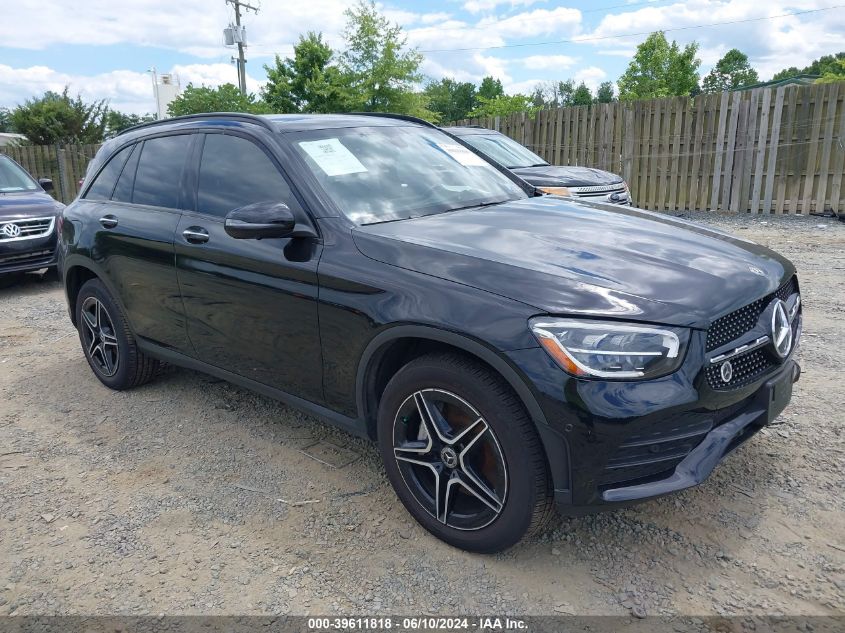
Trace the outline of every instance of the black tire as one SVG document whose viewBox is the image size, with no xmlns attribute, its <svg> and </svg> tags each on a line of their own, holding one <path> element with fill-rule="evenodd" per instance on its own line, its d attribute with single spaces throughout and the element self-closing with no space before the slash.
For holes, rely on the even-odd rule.
<svg viewBox="0 0 845 633">
<path fill-rule="evenodd" d="M 103 384 L 112 389 L 123 390 L 139 386 L 151 380 L 161 367 L 159 361 L 143 354 L 138 348 L 122 310 L 99 279 L 91 279 L 82 286 L 76 300 L 75 313 L 79 338 L 86 358 L 94 373 Z M 83 312 L 88 310 L 98 302 L 105 315 L 101 320 L 109 326 L 102 326 L 103 336 L 98 340 L 102 342 L 104 337 L 110 340 L 112 333 L 116 345 L 110 342 L 108 353 L 96 350 L 92 353 L 92 347 L 96 348 L 98 343 L 93 329 L 88 327 L 91 322 Z M 104 358 L 113 359 L 112 372 L 105 366 Z"/>
<path fill-rule="evenodd" d="M 499 375 L 470 358 L 451 353 L 435 353 L 415 359 L 397 372 L 386 386 L 379 408 L 377 424 L 380 451 L 391 483 L 404 506 L 425 529 L 449 544 L 468 551 L 490 553 L 507 549 L 529 534 L 543 530 L 553 513 L 552 489 L 544 452 L 536 431 L 522 404 L 510 387 Z M 426 444 L 428 433 L 421 433 L 413 418 L 415 410 L 420 418 L 430 398 L 448 400 L 454 396 L 470 407 L 472 415 L 462 417 L 467 420 L 480 416 L 474 423 L 465 424 L 464 429 L 480 423 L 484 440 L 482 463 L 497 461 L 489 456 L 502 457 L 506 476 L 498 478 L 499 486 L 490 484 L 486 490 L 504 494 L 498 515 L 489 520 L 492 511 L 479 506 L 487 515 L 478 519 L 476 528 L 468 518 L 461 530 L 449 524 L 449 486 L 443 503 L 433 501 L 434 494 L 424 498 L 426 468 L 431 469 L 429 492 L 436 489 L 445 474 L 458 480 L 465 470 L 463 458 L 458 466 L 449 466 L 451 454 L 441 458 L 440 467 L 406 463 L 410 450 L 428 450 L 425 460 L 443 448 L 431 448 L 431 441 L 422 449 L 406 448 Z M 441 402 L 438 406 L 438 420 L 448 421 L 446 411 L 456 411 L 460 404 L 450 406 Z M 467 494 L 465 504 L 473 499 L 459 484 L 451 495 Z M 445 441 L 460 434 L 459 430 L 444 434 Z M 457 505 L 461 496 L 454 496 L 452 503 Z M 446 510 L 441 520 L 440 509 L 445 506 Z M 473 516 L 470 509 L 463 516 Z M 408 441 L 408 433 L 416 438 Z M 409 468 L 416 469 L 412 475 Z"/>
</svg>

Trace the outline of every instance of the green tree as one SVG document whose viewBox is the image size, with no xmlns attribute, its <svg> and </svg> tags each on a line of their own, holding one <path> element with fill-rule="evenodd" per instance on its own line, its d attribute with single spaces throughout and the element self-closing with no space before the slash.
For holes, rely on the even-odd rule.
<svg viewBox="0 0 845 633">
<path fill-rule="evenodd" d="M 614 88 L 613 82 L 605 81 L 600 84 L 597 90 L 596 97 L 596 101 L 599 103 L 610 103 L 615 101 Z"/>
<path fill-rule="evenodd" d="M 106 115 L 106 128 L 105 137 L 111 137 L 130 127 L 155 120 L 155 116 L 151 114 L 140 115 L 132 113 L 125 113 L 115 110 L 109 110 Z"/>
<path fill-rule="evenodd" d="M 670 44 L 661 30 L 652 34 L 638 46 L 635 55 L 625 72 L 618 81 L 619 95 L 620 100 L 647 99 L 664 97 L 689 95 L 698 89 L 699 71 L 701 61 L 696 57 L 699 45 L 695 42 L 687 45 L 682 49 L 675 40 Z"/>
<path fill-rule="evenodd" d="M 727 52 L 704 78 L 702 85 L 703 92 L 721 92 L 735 89 L 759 82 L 758 72 L 750 66 L 748 56 L 735 48 Z"/>
<path fill-rule="evenodd" d="M 573 100 L 576 89 L 574 80 L 570 79 L 564 81 L 553 81 L 538 83 L 531 96 L 532 101 L 535 106 L 546 108 L 567 107 L 573 105 Z"/>
<path fill-rule="evenodd" d="M 80 97 L 70 98 L 67 86 L 61 94 L 50 91 L 46 92 L 42 97 L 30 99 L 13 110 L 10 115 L 10 124 L 15 131 L 25 135 L 32 143 L 37 145 L 82 143 L 91 144 L 102 142 L 105 131 L 108 108 L 105 99 L 86 104 Z"/>
<path fill-rule="evenodd" d="M 230 82 L 215 88 L 204 86 L 197 87 L 190 83 L 168 106 L 168 115 L 175 116 L 211 112 L 230 112 L 267 113 L 271 111 L 264 101 L 257 100 L 253 94 L 244 94 Z"/>
<path fill-rule="evenodd" d="M 264 65 L 269 81 L 261 88 L 261 96 L 273 111 L 285 113 L 296 112 L 309 112 L 324 113 L 348 111 L 351 105 L 351 97 L 348 79 L 338 67 L 331 64 L 334 54 L 330 46 L 322 40 L 322 34 L 311 32 L 304 36 L 300 36 L 299 42 L 294 46 L 294 57 L 283 60 L 276 54 L 274 66 Z"/>
<path fill-rule="evenodd" d="M 491 76 L 485 76 L 482 80 L 477 92 L 478 97 L 482 97 L 489 100 L 497 97 L 504 96 L 505 94 L 501 81 Z"/>
<path fill-rule="evenodd" d="M 814 83 L 831 83 L 845 81 L 845 58 L 838 60 L 837 65 L 827 66 L 828 70 Z"/>
<path fill-rule="evenodd" d="M 11 121 L 11 113 L 8 108 L 2 107 L 0 110 L 0 132 L 12 132 Z"/>
<path fill-rule="evenodd" d="M 821 57 L 802 69 L 795 67 L 794 66 L 780 71 L 774 75 L 773 80 L 779 80 L 803 74 L 807 74 L 823 76 L 829 74 L 842 74 L 841 68 L 838 64 L 839 61 L 845 59 L 845 52 L 840 52 L 833 55 L 826 55 Z"/>
<path fill-rule="evenodd" d="M 435 116 L 425 108 L 424 97 L 413 90 L 422 78 L 418 69 L 424 57 L 415 49 L 405 50 L 406 40 L 399 25 L 391 23 L 388 19 L 379 13 L 374 3 L 360 0 L 357 6 L 346 10 L 347 24 L 345 34 L 348 49 L 341 55 L 340 64 L 350 79 L 355 107 L 374 112 L 392 112 L 428 116 Z"/>
<path fill-rule="evenodd" d="M 426 85 L 424 93 L 428 109 L 437 114 L 440 122 L 453 122 L 466 118 L 476 105 L 476 87 L 470 82 L 458 82 L 450 78 L 444 78 L 438 81 L 431 81 Z"/>
<path fill-rule="evenodd" d="M 528 115 L 533 116 L 540 108 L 534 105 L 531 97 L 521 94 L 514 95 L 500 95 L 491 99 L 481 96 L 478 97 L 478 106 L 468 115 L 471 117 L 484 117 L 507 116 L 514 113 L 524 112 Z"/>
<path fill-rule="evenodd" d="M 590 90 L 583 81 L 582 81 L 575 90 L 572 97 L 572 105 L 580 106 L 585 105 L 589 105 L 593 103 L 593 96 Z"/>
</svg>

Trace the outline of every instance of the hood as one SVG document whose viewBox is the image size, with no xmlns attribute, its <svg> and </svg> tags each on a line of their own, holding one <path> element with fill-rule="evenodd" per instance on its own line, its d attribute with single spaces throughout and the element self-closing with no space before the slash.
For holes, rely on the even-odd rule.
<svg viewBox="0 0 845 633">
<path fill-rule="evenodd" d="M 600 316 L 704 328 L 713 319 L 772 292 L 795 271 L 789 261 L 765 247 L 701 226 L 642 210 L 559 197 L 537 197 L 474 210 L 470 209 L 408 220 L 357 227 L 352 233 L 360 252 L 375 260 L 470 286 L 528 304 L 548 314 Z"/>
<path fill-rule="evenodd" d="M 574 187 L 607 185 L 622 182 L 622 177 L 603 170 L 591 168 L 574 166 L 550 166 L 525 167 L 513 168 L 512 171 L 531 184 L 537 186 L 567 186 Z"/>
<path fill-rule="evenodd" d="M 30 217 L 46 217 L 52 215 L 58 215 L 64 206 L 55 200 L 48 194 L 42 191 L 27 191 L 25 192 L 16 192 L 0 193 L 0 221 L 19 219 Z"/>
</svg>

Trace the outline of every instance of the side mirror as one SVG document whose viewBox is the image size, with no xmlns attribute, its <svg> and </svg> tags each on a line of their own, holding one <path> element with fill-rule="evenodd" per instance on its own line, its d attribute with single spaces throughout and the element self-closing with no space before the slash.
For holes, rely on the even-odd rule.
<svg viewBox="0 0 845 633">
<path fill-rule="evenodd" d="M 240 239 L 284 238 L 292 236 L 296 223 L 293 212 L 286 204 L 277 202 L 258 202 L 234 210 L 225 217 L 224 228 L 227 234 L 234 238 Z"/>
<path fill-rule="evenodd" d="M 38 181 L 39 185 L 46 191 L 50 191 L 54 189 L 53 181 L 49 178 L 39 178 Z"/>
</svg>

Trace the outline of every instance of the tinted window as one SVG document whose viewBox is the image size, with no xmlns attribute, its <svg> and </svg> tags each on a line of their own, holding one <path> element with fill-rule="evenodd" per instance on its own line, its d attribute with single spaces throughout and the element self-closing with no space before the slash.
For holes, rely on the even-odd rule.
<svg viewBox="0 0 845 633">
<path fill-rule="evenodd" d="M 133 146 L 127 146 L 119 151 L 111 158 L 100 172 L 84 197 L 90 200 L 107 200 L 111 198 L 116 183 L 127 158 Z"/>
<path fill-rule="evenodd" d="M 112 200 L 123 202 L 132 202 L 132 189 L 137 168 L 139 156 L 141 152 L 141 142 L 133 146 L 131 155 L 126 162 L 112 195 Z"/>
<path fill-rule="evenodd" d="M 135 203 L 168 208 L 178 208 L 181 177 L 191 138 L 190 134 L 149 139 L 144 141 L 135 178 L 132 200 Z"/>
<path fill-rule="evenodd" d="M 31 191 L 39 190 L 39 186 L 26 172 L 10 159 L 0 154 L 0 192 Z"/>
<path fill-rule="evenodd" d="M 472 134 L 462 137 L 462 139 L 488 157 L 509 168 L 549 165 L 539 156 L 510 138 L 501 134 L 487 135 Z"/>
<path fill-rule="evenodd" d="M 257 202 L 272 201 L 291 203 L 291 192 L 282 175 L 262 149 L 250 141 L 239 137 L 220 134 L 210 134 L 206 136 L 200 165 L 198 189 L 198 211 L 223 216 L 237 208 Z"/>
</svg>

